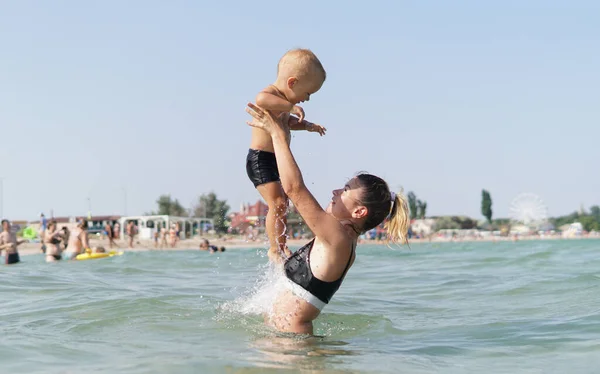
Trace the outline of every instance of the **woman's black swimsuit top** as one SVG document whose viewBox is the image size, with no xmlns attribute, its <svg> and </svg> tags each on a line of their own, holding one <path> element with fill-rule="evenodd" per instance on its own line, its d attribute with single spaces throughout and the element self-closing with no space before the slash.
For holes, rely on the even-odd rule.
<svg viewBox="0 0 600 374">
<path fill-rule="evenodd" d="M 298 250 L 286 260 L 284 267 L 286 275 L 291 281 L 297 284 L 323 302 L 327 304 L 339 288 L 351 264 L 353 253 L 355 248 L 353 248 L 348 262 L 341 277 L 337 281 L 329 282 L 323 281 L 315 277 L 311 271 L 309 257 L 315 240 L 314 237 L 311 241 Z"/>
</svg>

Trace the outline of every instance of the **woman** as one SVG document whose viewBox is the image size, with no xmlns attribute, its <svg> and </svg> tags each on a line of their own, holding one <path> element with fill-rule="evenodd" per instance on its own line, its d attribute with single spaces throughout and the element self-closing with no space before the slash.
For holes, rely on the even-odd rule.
<svg viewBox="0 0 600 374">
<path fill-rule="evenodd" d="M 54 262 L 58 261 L 62 259 L 62 241 L 64 234 L 62 230 L 57 230 L 57 222 L 53 220 L 49 222 L 46 230 L 44 232 L 44 243 L 46 247 L 46 262 Z"/>
<path fill-rule="evenodd" d="M 136 227 L 134 221 L 130 221 L 127 223 L 126 230 L 128 238 L 128 242 L 129 248 L 133 248 L 133 245 L 134 237 L 136 233 Z"/>
<path fill-rule="evenodd" d="M 89 242 L 87 228 L 88 230 L 88 222 L 84 219 L 80 219 L 77 224 L 76 228 L 72 230 L 72 231 L 69 237 L 69 245 L 68 243 L 69 252 L 68 259 L 75 259 L 77 255 L 81 254 L 89 249 Z"/>
<path fill-rule="evenodd" d="M 174 249 L 177 243 L 177 229 L 175 225 L 173 223 L 169 231 L 170 245 Z"/>
<path fill-rule="evenodd" d="M 63 234 L 62 239 L 62 243 L 64 246 L 63 251 L 66 251 L 68 247 L 68 243 L 70 235 L 70 231 L 67 226 L 63 226 L 62 228 Z"/>
<path fill-rule="evenodd" d="M 116 222 L 114 226 L 113 235 L 115 240 L 119 240 L 120 238 L 120 223 L 118 222 Z"/>
<path fill-rule="evenodd" d="M 385 226 L 392 241 L 406 242 L 409 222 L 409 211 L 405 198 L 390 191 L 387 183 L 380 178 L 369 174 L 360 174 L 348 181 L 344 187 L 333 191 L 332 201 L 324 211 L 305 185 L 300 171 L 295 161 L 286 138 L 289 134 L 289 126 L 277 121 L 267 112 L 252 104 L 248 104 L 247 112 L 255 118 L 249 125 L 267 131 L 272 137 L 278 168 L 283 189 L 315 236 L 309 243 L 284 260 L 277 252 L 269 252 L 269 257 L 272 261 L 283 263 L 286 278 L 286 291 L 279 294 L 273 308 L 273 313 L 267 317 L 267 322 L 281 331 L 308 334 L 313 334 L 313 322 L 340 286 L 348 270 L 352 265 L 356 255 L 355 250 L 358 238 L 363 233 L 374 228 L 388 218 Z"/>
</svg>

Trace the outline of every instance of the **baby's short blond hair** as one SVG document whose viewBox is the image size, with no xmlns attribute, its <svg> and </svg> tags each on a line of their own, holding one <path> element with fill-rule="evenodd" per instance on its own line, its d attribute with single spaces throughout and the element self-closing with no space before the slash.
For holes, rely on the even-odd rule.
<svg viewBox="0 0 600 374">
<path fill-rule="evenodd" d="M 305 76 L 317 74 L 321 76 L 324 82 L 326 78 L 326 72 L 316 55 L 310 49 L 292 49 L 284 54 L 284 55 L 280 60 L 278 64 L 278 75 L 287 78 L 291 76 Z"/>
</svg>

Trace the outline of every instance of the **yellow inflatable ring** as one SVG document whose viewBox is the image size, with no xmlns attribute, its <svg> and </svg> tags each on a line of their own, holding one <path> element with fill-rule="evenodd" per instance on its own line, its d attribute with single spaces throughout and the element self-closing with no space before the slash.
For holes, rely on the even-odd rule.
<svg viewBox="0 0 600 374">
<path fill-rule="evenodd" d="M 107 253 L 84 253 L 77 255 L 75 259 L 78 260 L 86 260 L 102 258 L 111 257 L 121 255 L 124 253 L 122 251 L 118 252 L 114 251 L 111 251 Z"/>
</svg>

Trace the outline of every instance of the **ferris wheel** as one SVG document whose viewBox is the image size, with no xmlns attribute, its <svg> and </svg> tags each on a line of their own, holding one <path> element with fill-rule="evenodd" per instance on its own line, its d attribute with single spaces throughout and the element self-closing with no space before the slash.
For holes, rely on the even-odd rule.
<svg viewBox="0 0 600 374">
<path fill-rule="evenodd" d="M 543 201 L 539 196 L 532 193 L 521 193 L 513 199 L 510 205 L 510 215 L 512 220 L 527 225 L 545 222 L 548 217 L 547 207 Z"/>
</svg>

